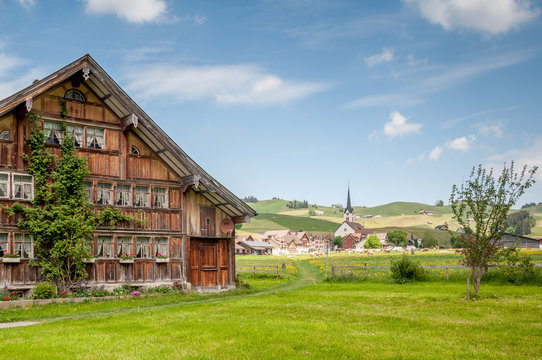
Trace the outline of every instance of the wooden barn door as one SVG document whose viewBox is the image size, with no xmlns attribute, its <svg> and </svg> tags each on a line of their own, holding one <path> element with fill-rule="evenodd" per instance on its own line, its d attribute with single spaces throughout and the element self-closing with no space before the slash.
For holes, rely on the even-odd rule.
<svg viewBox="0 0 542 360">
<path fill-rule="evenodd" d="M 229 284 L 230 273 L 228 240 L 222 239 L 218 240 L 212 239 L 196 239 L 192 238 L 190 241 L 190 281 L 193 286 L 209 287 L 226 286 Z"/>
</svg>

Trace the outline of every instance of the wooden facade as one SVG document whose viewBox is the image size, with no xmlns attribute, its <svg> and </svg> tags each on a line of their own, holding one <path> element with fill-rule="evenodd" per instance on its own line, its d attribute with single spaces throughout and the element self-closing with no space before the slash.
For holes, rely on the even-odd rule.
<svg viewBox="0 0 542 360">
<path fill-rule="evenodd" d="M 85 184 L 88 201 L 94 204 L 97 212 L 108 206 L 117 207 L 127 214 L 145 221 L 120 223 L 114 230 L 98 228 L 90 245 L 95 256 L 87 265 L 90 284 L 114 285 L 128 280 L 139 284 L 180 282 L 194 288 L 229 288 L 234 286 L 234 228 L 220 225 L 249 221 L 255 212 L 216 181 L 183 152 L 118 86 L 88 54 L 73 63 L 0 102 L 0 205 L 11 205 L 16 201 L 29 205 L 33 195 L 33 182 L 27 171 L 21 156 L 29 151 L 26 142 L 32 129 L 27 116 L 30 111 L 39 113 L 47 138 L 46 145 L 54 154 L 59 155 L 64 130 L 72 132 L 81 157 L 87 158 L 90 173 Z M 19 259 L 12 260 L 0 259 L 0 283 L 14 289 L 30 289 L 41 278 L 39 267 L 29 266 L 34 252 L 31 238 L 16 227 L 18 216 L 8 217 L 5 210 L 0 206 L 0 247 L 3 252 L 20 254 Z M 133 254 L 134 260 L 120 260 L 122 253 Z"/>
</svg>

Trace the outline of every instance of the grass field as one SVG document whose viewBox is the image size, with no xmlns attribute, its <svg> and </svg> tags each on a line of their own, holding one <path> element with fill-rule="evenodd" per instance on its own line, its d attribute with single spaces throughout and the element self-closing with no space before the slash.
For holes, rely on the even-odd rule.
<svg viewBox="0 0 542 360">
<path fill-rule="evenodd" d="M 251 223 L 243 224 L 241 231 L 247 231 L 262 232 L 268 230 L 288 229 L 297 230 L 301 229 L 308 232 L 315 233 L 331 233 L 336 230 L 338 224 L 333 222 L 305 217 L 274 214 L 261 214 L 251 220 Z"/>
<path fill-rule="evenodd" d="M 26 327 L 0 330 L 1 357 L 12 359 L 181 359 L 391 359 L 539 359 L 542 355 L 542 293 L 537 286 L 516 286 L 496 284 L 482 284 L 480 299 L 473 301 L 466 301 L 464 284 L 459 282 L 433 281 L 400 285 L 374 281 L 351 283 L 321 282 L 321 271 L 305 257 L 262 257 L 248 256 L 237 258 L 242 263 L 285 263 L 287 267 L 283 279 L 276 280 L 273 276 L 257 276 L 248 280 L 254 285 L 253 289 L 206 295 L 191 294 L 77 304 L 61 304 L 22 309 L 3 310 L 0 314 L 2 320 L 42 320 L 42 324 Z M 426 258 L 440 262 L 439 254 L 430 254 Z M 347 256 L 334 256 L 332 261 L 341 261 Z"/>
</svg>

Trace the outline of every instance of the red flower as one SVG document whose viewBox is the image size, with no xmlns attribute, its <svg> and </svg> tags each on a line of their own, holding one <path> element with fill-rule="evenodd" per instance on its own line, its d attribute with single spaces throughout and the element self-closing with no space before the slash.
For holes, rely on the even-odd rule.
<svg viewBox="0 0 542 360">
<path fill-rule="evenodd" d="M 161 253 L 157 253 L 157 256 L 161 256 Z"/>
<path fill-rule="evenodd" d="M 9 299 L 10 298 L 6 296 L 5 299 L 5 301 L 8 301 Z"/>
<path fill-rule="evenodd" d="M 103 290 L 106 292 L 107 292 L 107 290 Z"/>
<path fill-rule="evenodd" d="M 130 256 L 134 256 L 134 254 L 132 253 L 130 253 Z"/>
<path fill-rule="evenodd" d="M 175 286 L 174 288 L 177 289 L 179 287 Z"/>
<path fill-rule="evenodd" d="M 14 295 L 14 292 L 11 292 L 11 295 Z"/>
</svg>

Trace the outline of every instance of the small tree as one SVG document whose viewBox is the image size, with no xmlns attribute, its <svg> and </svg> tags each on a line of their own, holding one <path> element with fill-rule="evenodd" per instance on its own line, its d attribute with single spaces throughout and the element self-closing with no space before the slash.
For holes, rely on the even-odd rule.
<svg viewBox="0 0 542 360">
<path fill-rule="evenodd" d="M 439 243 L 437 239 L 431 235 L 427 235 L 423 238 L 422 243 L 422 247 L 427 248 L 434 248 L 434 247 L 439 245 Z"/>
<path fill-rule="evenodd" d="M 343 244 L 343 237 L 339 236 L 336 237 L 332 239 L 333 243 L 333 244 L 339 248 L 342 248 Z"/>
<path fill-rule="evenodd" d="M 388 233 L 388 238 L 389 242 L 394 244 L 397 246 L 406 246 L 407 242 L 407 233 L 403 231 L 397 230 L 398 231 L 393 231 Z"/>
<path fill-rule="evenodd" d="M 443 207 L 444 205 L 444 201 L 442 200 L 437 200 L 435 203 L 436 206 Z"/>
<path fill-rule="evenodd" d="M 502 172 L 498 178 L 494 178 L 493 169 L 487 170 L 480 165 L 472 169 L 469 179 L 459 188 L 453 185 L 450 201 L 454 217 L 465 231 L 465 235 L 461 238 L 461 243 L 464 249 L 465 263 L 470 267 L 472 280 L 474 287 L 474 294 L 477 295 L 483 273 L 491 260 L 495 259 L 501 249 L 499 242 L 506 228 L 506 219 L 509 211 L 526 189 L 534 184 L 533 177 L 537 170 L 536 166 L 530 169 L 525 165 L 520 173 L 515 172 L 513 162 L 508 166 L 504 164 Z M 474 220 L 472 226 L 469 218 Z"/>
<path fill-rule="evenodd" d="M 379 239 L 375 234 L 371 234 L 366 240 L 364 244 L 364 248 L 367 249 L 378 249 L 382 248 L 382 244 Z"/>
<path fill-rule="evenodd" d="M 112 228 L 119 221 L 132 220 L 132 218 L 124 215 L 117 209 L 106 208 L 98 215 L 93 209 L 93 205 L 86 201 L 83 183 L 89 172 L 86 160 L 79 158 L 73 140 L 73 135 L 66 132 L 61 148 L 61 157 L 53 167 L 53 162 L 55 158 L 45 146 L 45 135 L 38 123 L 39 115 L 32 113 L 28 116 L 34 128 L 29 138 L 30 156 L 24 155 L 23 159 L 28 163 L 28 171 L 34 178 L 34 197 L 30 207 L 26 207 L 17 202 L 7 209 L 8 215 L 13 216 L 17 211 L 23 215 L 17 226 L 31 233 L 42 274 L 47 280 L 56 282 L 60 290 L 68 290 L 74 283 L 88 277 L 83 260 L 89 257 L 90 248 L 88 244 L 92 239 L 93 231 L 99 226 L 106 225 Z"/>
</svg>

